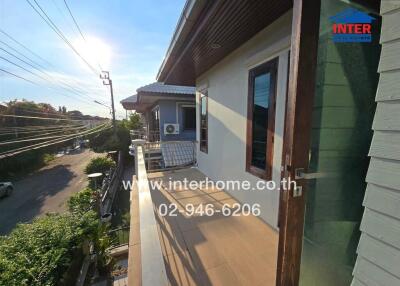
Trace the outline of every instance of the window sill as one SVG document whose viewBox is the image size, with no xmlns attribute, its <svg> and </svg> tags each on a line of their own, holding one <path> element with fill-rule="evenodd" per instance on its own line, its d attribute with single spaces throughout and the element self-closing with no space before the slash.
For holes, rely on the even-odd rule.
<svg viewBox="0 0 400 286">
<path fill-rule="evenodd" d="M 206 148 L 200 148 L 200 151 L 203 153 L 208 154 L 208 149 Z"/>
<path fill-rule="evenodd" d="M 245 171 L 253 175 L 254 176 L 258 177 L 260 179 L 265 180 L 267 181 L 272 179 L 271 171 L 269 170 L 265 170 L 258 168 L 254 166 L 247 166 Z"/>
</svg>

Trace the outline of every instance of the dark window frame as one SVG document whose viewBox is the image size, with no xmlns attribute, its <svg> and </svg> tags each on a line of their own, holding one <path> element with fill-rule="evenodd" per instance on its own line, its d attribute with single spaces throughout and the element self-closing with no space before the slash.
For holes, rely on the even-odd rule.
<svg viewBox="0 0 400 286">
<path fill-rule="evenodd" d="M 203 93 L 200 93 L 199 104 L 200 109 L 199 110 L 199 130 L 200 134 L 199 139 L 200 151 L 207 154 L 208 152 L 208 93 L 207 91 Z M 203 104 L 203 97 L 205 100 L 205 115 L 202 114 Z M 205 131 L 205 138 L 203 138 L 203 128 Z M 204 127 L 203 125 L 204 122 Z"/>
<path fill-rule="evenodd" d="M 248 83 L 248 98 L 247 123 L 246 146 L 246 171 L 264 180 L 271 180 L 272 178 L 274 138 L 275 128 L 276 97 L 277 91 L 277 83 L 278 57 L 249 70 Z M 264 169 L 252 165 L 253 121 L 254 97 L 254 81 L 256 77 L 266 73 L 270 73 L 270 89 L 267 120 L 266 151 L 266 165 Z"/>
<path fill-rule="evenodd" d="M 150 111 L 151 123 L 149 127 L 149 131 L 156 131 L 160 132 L 160 109 L 159 105 L 155 105 Z"/>
<path fill-rule="evenodd" d="M 183 131 L 192 131 L 196 130 L 196 108 L 195 106 L 183 105 L 185 106 L 181 106 L 182 118 L 182 127 Z M 187 120 L 186 113 L 186 109 L 193 109 L 194 116 L 193 121 L 194 119 L 193 124 L 194 122 L 193 128 L 187 128 L 186 125 L 186 118 Z"/>
</svg>

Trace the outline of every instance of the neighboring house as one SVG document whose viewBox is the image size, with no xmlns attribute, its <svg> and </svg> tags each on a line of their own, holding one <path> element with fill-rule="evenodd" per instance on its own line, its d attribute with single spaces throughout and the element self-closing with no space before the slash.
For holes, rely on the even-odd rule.
<svg viewBox="0 0 400 286">
<path fill-rule="evenodd" d="M 0 112 L 6 111 L 8 107 L 7 107 L 6 103 L 4 103 L 0 102 Z"/>
<path fill-rule="evenodd" d="M 134 110 L 144 116 L 146 124 L 147 135 L 150 141 L 156 141 L 195 140 L 196 134 L 195 99 L 195 88 L 193 87 L 170 85 L 166 85 L 156 82 L 137 89 L 137 94 L 122 100 L 121 103 L 126 110 Z"/>
<path fill-rule="evenodd" d="M 203 1 L 189 0 L 186 4 L 157 79 L 167 84 L 196 86 L 198 159 L 198 169 L 213 180 L 247 180 L 255 184 L 259 179 L 280 182 L 282 178 L 295 178 L 299 189 L 287 191 L 249 191 L 231 192 L 241 203 L 261 204 L 261 218 L 279 232 L 279 251 L 277 259 L 277 285 L 400 285 L 399 259 L 400 255 L 400 83 L 400 1 L 375 1 L 304 0 L 286 1 Z M 363 31 L 364 42 L 342 43 L 349 35 L 334 35 L 338 42 L 333 42 L 332 25 L 356 22 L 347 16 L 356 15 L 358 23 L 371 25 Z M 382 30 L 380 12 L 383 19 Z"/>
</svg>

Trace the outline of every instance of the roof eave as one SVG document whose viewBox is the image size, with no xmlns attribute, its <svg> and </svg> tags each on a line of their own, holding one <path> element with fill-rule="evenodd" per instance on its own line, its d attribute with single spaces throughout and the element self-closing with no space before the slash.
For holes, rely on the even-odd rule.
<svg viewBox="0 0 400 286">
<path fill-rule="evenodd" d="M 197 21 L 201 12 L 206 4 L 207 0 L 187 0 L 185 4 L 184 8 L 179 19 L 169 46 L 163 61 L 159 69 L 156 79 L 160 82 L 164 82 L 173 64 L 174 60 L 171 55 L 173 52 L 178 50 L 185 43 L 190 32 Z"/>
</svg>

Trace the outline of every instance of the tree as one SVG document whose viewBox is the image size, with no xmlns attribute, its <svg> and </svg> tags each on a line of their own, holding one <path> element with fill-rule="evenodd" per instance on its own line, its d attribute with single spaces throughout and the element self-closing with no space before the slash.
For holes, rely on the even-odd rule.
<svg viewBox="0 0 400 286">
<path fill-rule="evenodd" d="M 105 130 L 101 132 L 88 136 L 89 140 L 89 144 L 90 148 L 96 152 L 119 151 L 123 151 L 124 156 L 128 156 L 129 147 L 130 143 L 130 138 L 129 129 L 125 126 L 124 122 L 118 121 L 116 123 L 116 135 L 112 129 Z"/>
<path fill-rule="evenodd" d="M 85 116 L 82 114 L 83 113 L 77 110 L 72 110 L 74 111 L 68 111 L 67 113 L 70 118 L 81 118 Z"/>
<path fill-rule="evenodd" d="M 139 130 L 143 128 L 143 121 L 141 115 L 137 113 L 134 113 L 130 115 L 128 120 L 123 120 L 123 125 L 129 130 Z"/>
<path fill-rule="evenodd" d="M 0 112 L 11 117 L 0 116 L 0 128 L 11 127 L 28 127 L 26 131 L 19 131 L 19 129 L 10 129 L 11 131 L 3 132 L 0 141 L 27 139 L 35 135 L 46 134 L 46 130 L 40 130 L 32 126 L 49 127 L 54 127 L 53 131 L 61 131 L 56 128 L 76 123 L 65 119 L 99 119 L 103 119 L 99 117 L 95 117 L 88 115 L 84 115 L 79 111 L 73 111 L 67 112 L 66 106 L 59 106 L 58 110 L 48 103 L 37 103 L 33 101 L 23 100 L 11 100 L 11 101 L 0 104 Z M 58 148 L 70 145 L 71 141 L 38 149 L 33 149 L 27 152 L 14 156 L 0 160 L 0 180 L 9 180 L 32 171 L 41 167 L 46 163 L 45 153 L 51 153 L 56 152 Z M 31 144 L 45 141 L 39 141 L 31 142 L 27 141 L 21 143 L 2 145 L 0 147 L 0 153 L 8 151 L 16 148 L 29 146 Z M 31 117 L 42 117 L 59 118 L 64 120 L 44 120 Z M 76 131 L 70 128 L 70 131 L 63 131 L 63 135 L 71 134 Z M 67 113 L 62 115 L 63 111 Z M 13 117 L 15 115 L 22 117 Z"/>
</svg>

